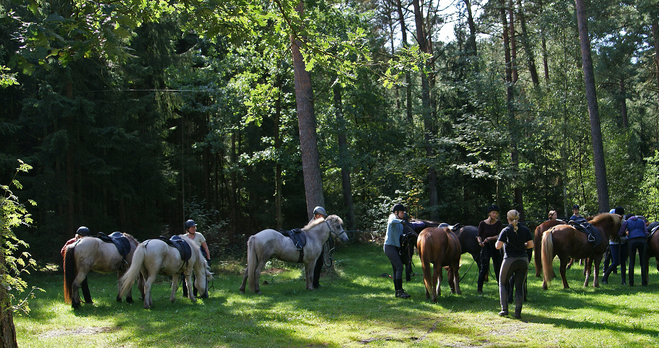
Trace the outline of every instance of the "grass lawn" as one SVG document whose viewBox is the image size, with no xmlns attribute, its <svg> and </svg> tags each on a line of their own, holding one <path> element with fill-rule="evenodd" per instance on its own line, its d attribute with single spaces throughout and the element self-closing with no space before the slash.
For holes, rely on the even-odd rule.
<svg viewBox="0 0 659 348">
<path fill-rule="evenodd" d="M 392 281 L 381 274 L 391 272 L 391 267 L 380 246 L 373 244 L 338 246 L 335 256 L 335 271 L 321 279 L 321 289 L 307 292 L 299 266 L 276 261 L 261 278 L 263 295 L 238 294 L 244 263 L 214 261 L 215 276 L 209 298 L 192 303 L 182 295 L 179 287 L 176 304 L 169 303 L 169 281 L 162 277 L 153 289 L 154 307 L 145 311 L 134 289 L 136 304 L 116 303 L 116 275 L 91 274 L 88 280 L 94 304 L 84 304 L 75 312 L 63 300 L 61 272 L 33 274 L 25 278 L 29 284 L 44 288 L 30 303 L 30 316 L 15 316 L 19 347 L 382 347 L 418 346 L 423 347 L 659 347 L 659 276 L 652 259 L 650 263 L 650 287 L 620 285 L 620 274 L 612 274 L 607 286 L 583 288 L 583 267 L 577 264 L 567 272 L 571 289 L 564 290 L 559 279 L 553 280 L 548 291 L 543 291 L 541 278 L 534 278 L 535 270 L 532 264 L 529 273 L 529 301 L 525 303 L 521 320 L 499 317 L 498 289 L 493 279 L 486 283 L 482 297 L 476 294 L 477 271 L 475 265 L 465 274 L 474 261 L 467 253 L 462 256 L 461 276 L 465 276 L 461 284 L 462 295 L 451 295 L 445 277 L 442 283 L 442 295 L 437 304 L 426 301 L 422 276 L 417 275 L 403 285 L 412 298 L 405 300 L 395 298 Z M 415 273 L 422 273 L 418 257 L 415 262 Z M 640 269 L 637 261 L 636 284 L 640 284 Z M 554 268 L 558 272 L 558 258 Z"/>
</svg>

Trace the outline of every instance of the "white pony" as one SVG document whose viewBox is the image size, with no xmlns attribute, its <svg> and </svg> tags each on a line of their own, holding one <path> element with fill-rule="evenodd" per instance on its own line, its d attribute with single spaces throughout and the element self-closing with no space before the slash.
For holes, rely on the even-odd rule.
<svg viewBox="0 0 659 348">
<path fill-rule="evenodd" d="M 313 291 L 313 274 L 315 265 L 325 243 L 330 236 L 343 242 L 348 242 L 348 237 L 342 226 L 343 222 L 337 215 L 331 215 L 326 218 L 315 219 L 302 229 L 306 237 L 306 244 L 302 250 L 297 250 L 291 238 L 273 229 L 266 229 L 250 237 L 247 243 L 247 254 L 248 264 L 244 274 L 244 278 L 239 292 L 244 293 L 246 284 L 249 279 L 249 290 L 261 295 L 259 284 L 259 276 L 267 261 L 273 256 L 286 262 L 305 263 L 306 288 Z"/>
<path fill-rule="evenodd" d="M 206 261 L 199 248 L 188 236 L 184 235 L 180 237 L 189 244 L 192 252 L 190 259 L 184 262 L 178 250 L 159 239 L 152 239 L 142 242 L 134 252 L 131 266 L 120 280 L 121 295 L 129 289 L 141 273 L 144 279 L 144 287 L 142 295 L 144 299 L 144 309 L 150 308 L 153 304 L 150 292 L 157 275 L 172 276 L 172 280 L 170 301 L 175 303 L 175 295 L 178 285 L 178 278 L 180 273 L 185 274 L 185 281 L 188 288 L 193 290 L 191 276 L 194 271 L 196 279 L 194 284 L 202 297 L 207 297 L 207 277 L 211 277 Z M 193 291 L 189 291 L 188 296 L 192 302 L 196 301 Z"/>
</svg>

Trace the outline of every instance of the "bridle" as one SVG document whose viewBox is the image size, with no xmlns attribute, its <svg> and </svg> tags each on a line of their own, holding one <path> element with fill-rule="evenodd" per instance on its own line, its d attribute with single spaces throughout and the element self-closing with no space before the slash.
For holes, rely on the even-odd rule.
<svg viewBox="0 0 659 348">
<path fill-rule="evenodd" d="M 331 226 L 327 220 L 325 220 L 325 224 L 326 223 L 329 230 L 330 230 L 330 234 L 336 238 L 339 238 L 342 234 L 346 234 L 347 237 L 347 233 L 342 228 L 341 233 L 338 233 L 333 230 Z"/>
</svg>

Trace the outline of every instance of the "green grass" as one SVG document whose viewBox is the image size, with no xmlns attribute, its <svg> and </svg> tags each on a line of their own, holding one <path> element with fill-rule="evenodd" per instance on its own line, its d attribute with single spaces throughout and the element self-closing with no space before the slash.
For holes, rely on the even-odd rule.
<svg viewBox="0 0 659 348">
<path fill-rule="evenodd" d="M 216 275 L 209 298 L 193 303 L 182 297 L 179 288 L 176 303 L 169 303 L 169 281 L 163 277 L 153 289 L 154 307 L 145 311 L 138 299 L 135 304 L 116 303 L 116 276 L 91 274 L 88 283 L 95 303 L 74 311 L 63 301 L 61 273 L 35 273 L 27 278 L 28 283 L 47 290 L 29 303 L 32 309 L 30 317 L 16 316 L 15 320 L 19 347 L 358 347 L 444 346 L 459 347 L 659 347 L 659 278 L 652 259 L 649 287 L 628 287 L 620 285 L 620 274 L 611 274 L 608 286 L 583 288 L 582 266 L 576 265 L 567 272 L 571 289 L 563 290 L 560 280 L 554 280 L 547 291 L 543 291 L 540 278 L 535 278 L 533 265 L 529 272 L 529 301 L 525 303 L 521 320 L 499 317 L 498 290 L 494 281 L 486 283 L 483 296 L 476 295 L 476 267 L 472 267 L 461 283 L 462 295 L 451 295 L 444 277 L 441 297 L 436 304 L 426 300 L 422 278 L 419 274 L 403 286 L 413 298 L 405 300 L 395 298 L 391 280 L 380 275 L 391 272 L 391 267 L 380 246 L 360 244 L 337 248 L 336 271 L 321 279 L 322 289 L 307 292 L 297 265 L 274 262 L 270 272 L 261 277 L 263 295 L 239 294 L 241 264 L 227 262 L 214 265 Z M 466 253 L 462 259 L 462 276 L 473 261 Z M 421 268 L 417 257 L 414 270 L 420 274 Z M 640 284 L 640 269 L 636 268 L 636 283 Z"/>
</svg>

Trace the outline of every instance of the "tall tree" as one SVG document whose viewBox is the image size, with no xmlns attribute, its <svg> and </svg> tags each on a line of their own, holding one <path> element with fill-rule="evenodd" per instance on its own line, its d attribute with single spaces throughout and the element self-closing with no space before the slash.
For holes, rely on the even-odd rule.
<svg viewBox="0 0 659 348">
<path fill-rule="evenodd" d="M 314 112 L 313 93 L 310 75 L 306 67 L 300 48 L 302 44 L 301 39 L 297 37 L 297 33 L 294 29 L 290 36 L 294 70 L 294 78 L 301 152 L 307 208 L 309 218 L 313 217 L 313 210 L 315 206 L 325 206 L 324 199 L 317 143 L 316 126 L 316 121 Z M 301 0 L 295 9 L 298 13 L 300 17 L 304 17 L 304 1 Z"/>
<path fill-rule="evenodd" d="M 582 59 L 583 76 L 586 89 L 586 97 L 588 105 L 588 110 L 590 122 L 596 183 L 598 199 L 598 207 L 600 212 L 605 212 L 609 210 L 609 199 L 608 186 L 606 174 L 606 169 L 599 115 L 595 81 L 591 53 L 591 49 L 587 23 L 588 17 L 584 0 L 575 0 L 578 27 Z"/>
</svg>

